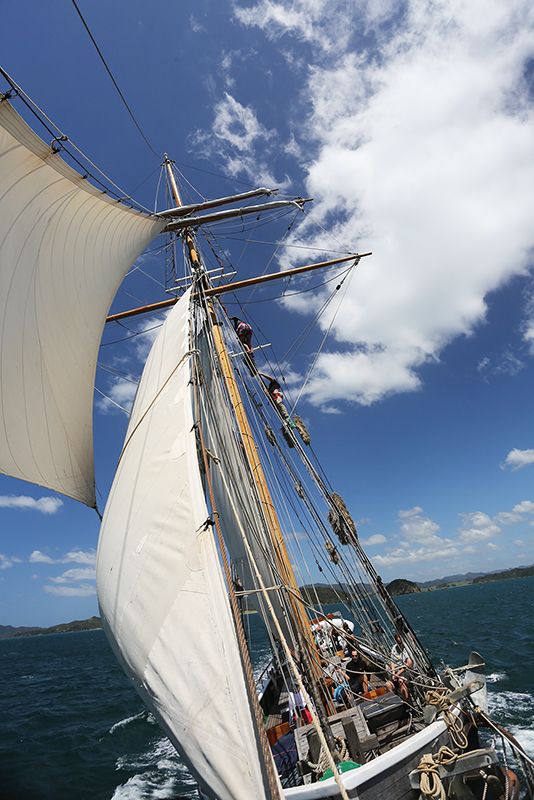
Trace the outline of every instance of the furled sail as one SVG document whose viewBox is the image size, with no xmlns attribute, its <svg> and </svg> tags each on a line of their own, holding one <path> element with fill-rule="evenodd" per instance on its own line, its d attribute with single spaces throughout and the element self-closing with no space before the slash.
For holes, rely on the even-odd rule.
<svg viewBox="0 0 534 800">
<path fill-rule="evenodd" d="M 140 253 L 164 227 L 165 221 L 129 209 L 106 196 L 73 170 L 27 126 L 6 100 L 0 96 L 0 399 L 2 414 L 0 429 L 0 472 L 53 489 L 91 506 L 95 504 L 92 427 L 92 408 L 97 355 L 107 311 L 126 273 Z"/>
<path fill-rule="evenodd" d="M 270 599 L 285 637 L 293 649 L 297 650 L 298 640 L 290 622 L 291 616 L 282 586 L 286 582 L 277 567 L 262 510 L 247 468 L 240 435 L 235 432 L 214 359 L 214 349 L 204 327 L 198 338 L 202 368 L 202 375 L 205 386 L 201 415 L 205 438 L 209 451 L 216 457 L 211 470 L 211 477 L 217 511 L 235 575 L 244 591 L 249 590 L 248 601 L 262 617 L 268 629 L 273 629 L 270 614 L 265 607 L 256 577 L 243 541 L 243 532 L 246 531 L 248 543 L 263 581 L 270 590 Z M 276 586 L 280 586 L 280 590 L 272 590 Z"/>
<path fill-rule="evenodd" d="M 236 634 L 202 488 L 192 410 L 191 360 L 196 357 L 189 340 L 189 292 L 172 309 L 152 349 L 138 389 L 122 453 L 105 512 L 97 555 L 97 585 L 102 620 L 113 649 L 143 698 L 200 783 L 205 793 L 220 800 L 252 800 L 269 796 Z"/>
</svg>

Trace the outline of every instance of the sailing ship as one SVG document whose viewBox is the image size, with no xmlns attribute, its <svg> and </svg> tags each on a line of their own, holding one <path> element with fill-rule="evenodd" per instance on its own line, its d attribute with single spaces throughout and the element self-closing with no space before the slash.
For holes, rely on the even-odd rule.
<svg viewBox="0 0 534 800">
<path fill-rule="evenodd" d="M 449 797 L 514 797 L 515 775 L 499 765 L 494 747 L 480 744 L 478 729 L 487 726 L 514 752 L 530 798 L 534 784 L 530 759 L 516 742 L 489 718 L 484 702 L 484 663 L 475 652 L 463 668 L 436 670 L 413 629 L 401 613 L 360 544 L 354 523 L 340 496 L 333 491 L 309 446 L 304 424 L 284 408 L 276 379 L 258 371 L 254 349 L 227 315 L 223 295 L 244 286 L 208 269 L 198 245 L 198 231 L 231 218 L 259 217 L 281 208 L 302 209 L 302 198 L 273 200 L 264 188 L 216 200 L 184 205 L 169 158 L 162 165 L 174 203 L 161 213 L 147 213 L 112 198 L 73 169 L 61 156 L 61 135 L 47 146 L 15 112 L 8 95 L 0 95 L 0 306 L 2 325 L 0 361 L 0 470 L 5 474 L 44 486 L 96 509 L 92 432 L 93 393 L 98 349 L 112 300 L 129 268 L 155 237 L 163 233 L 184 248 L 184 275 L 172 281 L 173 297 L 156 306 L 171 308 L 145 364 L 103 518 L 97 554 L 98 603 L 107 638 L 127 675 L 195 777 L 202 797 L 218 800 L 354 798 L 397 800 L 445 791 Z M 260 615 L 270 636 L 272 660 L 260 678 L 253 673 L 243 616 L 245 603 Z M 307 573 L 306 559 L 317 565 L 345 610 L 326 614 L 312 588 L 299 588 Z M 359 688 L 347 680 L 345 651 L 356 653 L 360 663 Z M 353 254 L 308 268 L 357 263 L 363 254 Z M 391 654 L 396 639 L 400 662 L 396 664 Z"/>
</svg>

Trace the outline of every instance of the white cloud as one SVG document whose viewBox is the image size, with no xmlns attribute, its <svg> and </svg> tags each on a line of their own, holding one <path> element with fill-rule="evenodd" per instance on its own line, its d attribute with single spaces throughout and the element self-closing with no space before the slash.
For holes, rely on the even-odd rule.
<svg viewBox="0 0 534 800">
<path fill-rule="evenodd" d="M 52 558 L 38 550 L 34 550 L 31 554 L 29 558 L 30 563 L 50 563 L 48 564 L 56 563 Z"/>
<path fill-rule="evenodd" d="M 478 511 L 459 515 L 463 520 L 463 525 L 459 532 L 459 538 L 462 542 L 471 543 L 476 543 L 494 538 L 501 534 L 501 530 L 497 524 L 487 515 L 482 512 Z"/>
<path fill-rule="evenodd" d="M 58 577 L 51 577 L 48 579 L 55 583 L 64 583 L 81 580 L 96 580 L 96 572 L 94 568 L 86 567 L 88 568 L 75 568 L 68 570 Z"/>
<path fill-rule="evenodd" d="M 378 545 L 384 543 L 388 540 L 384 535 L 380 534 L 376 534 L 367 539 L 360 539 L 361 545 L 365 547 Z"/>
<path fill-rule="evenodd" d="M 96 562 L 96 552 L 94 549 L 89 551 L 84 551 L 74 548 L 74 549 L 65 554 L 62 558 L 54 559 L 38 550 L 33 551 L 29 558 L 30 563 L 45 563 L 49 564 L 60 563 L 67 563 L 72 562 L 91 565 L 94 566 Z"/>
<path fill-rule="evenodd" d="M 106 389 L 96 400 L 96 406 L 98 410 L 105 414 L 121 411 L 130 412 L 138 385 L 137 375 L 141 372 L 140 366 L 144 366 L 146 359 L 163 324 L 167 311 L 162 311 L 157 315 L 144 319 L 136 325 L 137 336 L 132 336 L 128 355 L 108 367 L 108 371 L 117 372 L 112 377 L 108 377 Z"/>
<path fill-rule="evenodd" d="M 500 523 L 510 525 L 525 522 L 525 517 L 520 514 L 534 513 L 533 504 L 528 500 L 515 505 L 512 512 L 500 512 L 492 518 L 480 511 L 461 514 L 462 524 L 451 538 L 440 536 L 440 526 L 422 513 L 422 509 L 417 506 L 411 509 L 399 512 L 400 536 L 395 547 L 385 548 L 385 553 L 373 557 L 373 561 L 378 568 L 388 568 L 399 565 L 414 564 L 436 561 L 443 562 L 462 559 L 461 566 L 465 568 L 465 557 L 480 552 L 480 546 L 484 544 L 489 549 L 495 551 L 502 550 L 503 546 L 496 544 L 492 541 L 502 535 Z M 517 540 L 515 544 L 520 544 L 522 540 Z"/>
<path fill-rule="evenodd" d="M 207 133 L 198 130 L 192 138 L 192 143 L 197 153 L 211 159 L 218 157 L 224 161 L 227 173 L 234 176 L 242 174 L 264 186 L 277 186 L 282 189 L 288 185 L 288 181 L 276 179 L 269 168 L 269 157 L 266 157 L 272 147 L 281 147 L 276 130 L 267 130 L 258 119 L 253 108 L 244 106 L 229 93 L 225 93 L 224 99 L 215 105 L 215 117 L 211 131 Z M 293 138 L 286 147 L 296 149 Z"/>
<path fill-rule="evenodd" d="M 500 469 L 505 469 L 507 466 L 511 468 L 513 472 L 523 467 L 534 463 L 534 449 L 520 450 L 516 448 L 510 451 Z"/>
<path fill-rule="evenodd" d="M 63 505 L 63 501 L 55 497 L 43 497 L 37 499 L 27 496 L 0 496 L 0 507 L 27 509 L 37 510 L 45 514 L 55 514 Z"/>
<path fill-rule="evenodd" d="M 11 559 L 2 554 L 0 554 L 0 570 L 11 568 L 13 563 L 13 559 L 11 557 Z"/>
<path fill-rule="evenodd" d="M 346 3 L 329 0 L 328 6 L 330 13 L 325 14 L 325 0 L 294 0 L 290 2 L 272 2 L 272 0 L 262 0 L 254 6 L 246 8 L 235 8 L 236 17 L 243 25 L 262 27 L 270 38 L 277 39 L 289 32 L 301 40 L 315 45 L 328 52 L 336 46 L 342 50 L 351 32 L 347 20 Z"/>
<path fill-rule="evenodd" d="M 117 377 L 111 379 L 105 393 L 96 400 L 96 405 L 99 410 L 105 414 L 120 410 L 130 412 L 136 392 L 137 385 L 128 380 Z"/>
<path fill-rule="evenodd" d="M 86 584 L 78 587 L 56 586 L 45 585 L 43 588 L 45 592 L 57 596 L 63 596 L 70 597 L 74 596 L 83 597 L 91 596 L 96 594 L 96 587 Z"/>
<path fill-rule="evenodd" d="M 534 514 L 534 502 L 526 500 L 518 504 L 513 507 L 513 512 L 521 514 L 526 513 Z"/>
<path fill-rule="evenodd" d="M 78 549 L 74 549 L 66 554 L 61 560 L 62 563 L 74 562 L 83 564 L 94 565 L 96 562 L 96 550 L 82 551 Z"/>
<path fill-rule="evenodd" d="M 420 507 L 416 506 L 411 509 L 407 510 L 399 510 L 398 514 L 399 518 L 403 518 L 415 516 L 416 515 L 422 513 L 423 509 Z"/>
<path fill-rule="evenodd" d="M 261 27 L 271 38 L 285 35 L 285 47 L 290 49 L 292 36 L 310 43 L 308 81 L 302 90 L 311 112 L 302 122 L 302 141 L 315 143 L 316 151 L 309 162 L 307 193 L 316 199 L 314 218 L 339 220 L 331 232 L 349 248 L 376 254 L 360 264 L 331 330 L 337 344 L 321 355 L 306 391 L 309 401 L 319 406 L 339 398 L 369 404 L 395 392 L 414 391 L 420 387 L 419 366 L 438 359 L 445 345 L 459 335 L 471 333 L 486 314 L 485 296 L 515 274 L 526 274 L 529 252 L 534 245 L 531 212 L 534 202 L 534 113 L 524 75 L 526 61 L 534 55 L 534 7 L 526 0 L 474 0 L 470 3 L 417 0 L 382 4 L 324 0 L 262 0 L 251 7 L 237 9 L 236 16 L 244 25 Z M 329 246 L 323 233 L 314 235 L 309 220 L 292 235 L 296 243 Z M 349 38 L 355 29 L 368 35 L 377 48 L 356 49 Z M 514 353 L 506 352 L 498 369 L 514 373 L 523 365 Z M 303 313 L 317 310 L 326 297 L 317 295 L 314 307 L 296 298 L 285 302 Z M 261 136 L 246 139 L 251 148 L 261 143 Z M 320 322 L 326 328 L 333 318 L 325 315 Z M 251 130 L 263 130 L 256 119 Z"/>
</svg>

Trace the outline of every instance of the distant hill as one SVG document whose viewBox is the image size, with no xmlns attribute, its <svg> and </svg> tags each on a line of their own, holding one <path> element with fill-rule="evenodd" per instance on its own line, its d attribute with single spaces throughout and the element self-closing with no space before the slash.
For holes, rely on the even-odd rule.
<svg viewBox="0 0 534 800">
<path fill-rule="evenodd" d="M 338 603 L 348 596 L 340 587 L 337 591 L 329 586 L 320 585 L 313 587 L 307 586 L 299 587 L 304 600 L 312 606 L 318 602 L 322 604 Z"/>
<path fill-rule="evenodd" d="M 534 566 L 528 567 L 520 567 L 505 571 L 496 573 L 491 573 L 480 576 L 474 579 L 471 583 L 476 584 L 507 580 L 534 576 Z"/>
<path fill-rule="evenodd" d="M 395 579 L 385 587 L 391 596 L 396 596 L 422 592 L 417 583 L 404 579 Z"/>
<path fill-rule="evenodd" d="M 102 625 L 101 621 L 99 617 L 93 616 L 92 618 L 80 621 L 76 620 L 69 623 L 65 623 L 47 628 L 11 628 L 15 632 L 9 635 L 14 638 L 60 633 L 74 632 L 101 629 Z M 11 626 L 4 626 L 10 629 Z"/>
<path fill-rule="evenodd" d="M 485 575 L 489 573 L 475 572 L 467 572 L 469 573 L 446 576 L 445 577 L 424 582 L 416 581 L 417 585 L 422 589 L 426 589 L 432 587 L 437 587 L 444 585 L 469 581 L 472 581 L 477 578 Z"/>
<path fill-rule="evenodd" d="M 12 638 L 19 635 L 23 633 L 26 635 L 35 635 L 44 630 L 44 629 L 36 627 L 14 627 L 10 625 L 4 626 L 0 624 L 0 639 Z"/>
</svg>

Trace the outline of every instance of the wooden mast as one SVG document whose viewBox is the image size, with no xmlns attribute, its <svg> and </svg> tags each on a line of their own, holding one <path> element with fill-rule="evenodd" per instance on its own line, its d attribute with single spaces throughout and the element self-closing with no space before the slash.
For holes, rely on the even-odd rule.
<svg viewBox="0 0 534 800">
<path fill-rule="evenodd" d="M 250 700 L 253 708 L 259 740 L 263 754 L 267 780 L 271 794 L 272 800 L 283 800 L 283 792 L 262 721 L 262 715 L 255 687 L 251 662 L 241 618 L 238 609 L 237 601 L 228 563 L 223 552 L 223 561 L 231 609 L 234 619 L 239 647 L 241 653 Z M 184 237 L 188 248 L 191 267 L 198 269 L 201 265 L 195 246 L 194 237 L 187 228 L 184 232 Z M 168 177 L 177 206 L 181 206 L 181 199 L 168 156 L 165 153 L 165 164 Z M 208 477 L 208 482 L 211 488 L 206 454 L 202 445 L 203 454 Z M 221 532 L 217 523 L 217 532 Z"/>
<path fill-rule="evenodd" d="M 297 639 L 306 642 L 313 651 L 313 639 L 308 619 L 305 612 L 303 603 L 299 601 L 300 591 L 289 558 L 287 550 L 250 427 L 247 419 L 239 390 L 212 302 L 209 300 L 208 307 L 213 319 L 212 333 L 219 365 L 235 412 L 237 424 L 247 459 L 263 510 L 271 545 L 282 578 L 289 589 L 288 600 L 292 609 L 297 628 Z M 200 268 L 201 264 L 195 245 L 194 236 L 190 229 L 186 228 L 183 234 L 189 254 L 191 266 L 196 270 Z M 181 199 L 171 167 L 170 161 L 166 158 L 166 165 L 172 190 L 178 207 L 181 205 Z M 322 673 L 316 656 L 311 658 L 312 680 L 317 681 Z M 207 294 L 215 293 L 206 287 L 203 291 Z M 309 652 L 312 657 L 314 652 Z"/>
</svg>

